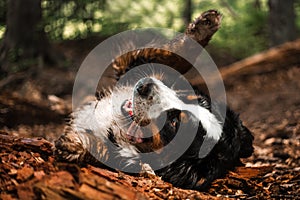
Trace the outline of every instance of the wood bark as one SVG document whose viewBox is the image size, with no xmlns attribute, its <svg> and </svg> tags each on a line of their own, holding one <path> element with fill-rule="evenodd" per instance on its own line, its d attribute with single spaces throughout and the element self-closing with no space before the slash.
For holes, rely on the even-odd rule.
<svg viewBox="0 0 300 200">
<path fill-rule="evenodd" d="M 297 183 L 298 179 L 297 170 L 292 171 L 287 169 L 279 171 L 275 166 L 271 165 L 256 167 L 239 167 L 234 170 L 229 172 L 225 177 L 215 180 L 209 190 L 203 193 L 198 191 L 177 188 L 166 182 L 162 181 L 160 177 L 153 175 L 142 174 L 133 176 L 120 172 L 116 172 L 92 166 L 88 166 L 80 167 L 74 164 L 68 163 L 59 163 L 53 155 L 52 143 L 40 138 L 23 138 L 10 136 L 0 131 L 0 152 L 1 156 L 0 163 L 0 199 L 57 199 L 61 200 L 68 199 L 121 199 L 125 200 L 144 199 L 203 199 L 244 198 L 266 199 L 275 198 L 289 198 L 293 199 L 297 198 Z M 282 186 L 281 190 L 276 191 L 278 186 Z M 295 193 L 287 194 L 291 189 Z"/>
</svg>

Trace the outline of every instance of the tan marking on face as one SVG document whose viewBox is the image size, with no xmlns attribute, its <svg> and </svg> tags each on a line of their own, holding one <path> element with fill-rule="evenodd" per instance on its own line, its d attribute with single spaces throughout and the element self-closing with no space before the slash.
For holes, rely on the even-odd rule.
<svg viewBox="0 0 300 200">
<path fill-rule="evenodd" d="M 181 112 L 180 115 L 180 121 L 184 123 L 188 123 L 189 122 L 187 114 L 183 112 Z"/>
<path fill-rule="evenodd" d="M 152 140 L 152 146 L 153 150 L 159 151 L 158 152 L 158 153 L 160 152 L 163 146 L 163 143 L 160 136 L 159 128 L 153 123 L 150 124 L 151 128 L 151 131 L 153 135 L 152 138 L 153 142 Z"/>
<path fill-rule="evenodd" d="M 188 101 L 189 99 L 190 101 L 198 99 L 198 96 L 196 95 L 189 95 L 186 97 Z"/>
<path fill-rule="evenodd" d="M 155 78 L 158 80 L 162 81 L 164 78 L 164 74 L 162 73 L 156 73 L 151 76 Z"/>
</svg>

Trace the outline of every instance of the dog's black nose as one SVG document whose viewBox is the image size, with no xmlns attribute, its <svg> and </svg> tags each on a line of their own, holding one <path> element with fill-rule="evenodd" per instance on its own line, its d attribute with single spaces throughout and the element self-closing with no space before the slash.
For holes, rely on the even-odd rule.
<svg viewBox="0 0 300 200">
<path fill-rule="evenodd" d="M 137 83 L 136 87 L 136 91 L 137 91 L 139 95 L 144 96 L 148 96 L 152 89 L 154 84 L 152 79 L 148 78 L 145 78 L 141 80 Z"/>
</svg>

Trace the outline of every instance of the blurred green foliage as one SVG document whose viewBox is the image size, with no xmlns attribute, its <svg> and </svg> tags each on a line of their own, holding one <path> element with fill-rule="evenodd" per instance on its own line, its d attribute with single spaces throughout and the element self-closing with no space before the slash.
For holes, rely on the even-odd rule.
<svg viewBox="0 0 300 200">
<path fill-rule="evenodd" d="M 172 1 L 164 0 L 141 0 L 137 1 L 127 0 L 59 0 L 42 0 L 43 18 L 42 25 L 49 38 L 53 41 L 59 41 L 73 39 L 85 38 L 96 35 L 99 36 L 108 36 L 125 30 L 143 27 L 158 27 L 169 28 L 182 32 L 184 29 L 182 14 L 185 0 L 176 0 Z M 268 46 L 267 22 L 268 11 L 267 0 L 192 0 L 193 6 L 193 17 L 195 17 L 205 10 L 210 9 L 218 9 L 223 15 L 223 20 L 222 27 L 214 37 L 212 41 L 212 45 L 224 50 L 239 59 L 263 50 Z M 6 1 L 0 0 L 0 38 L 5 30 Z M 299 0 L 297 0 L 295 7 L 296 13 L 300 14 L 300 5 Z M 298 28 L 300 27 L 300 20 L 296 20 Z"/>
<path fill-rule="evenodd" d="M 44 12 L 44 20 L 45 30 L 51 39 L 55 40 L 59 40 L 81 38 L 85 38 L 92 35 L 98 35 L 100 34 L 105 36 L 114 34 L 122 31 L 139 27 L 167 27 L 177 29 L 182 26 L 180 16 L 180 10 L 178 6 L 180 4 L 180 0 L 176 0 L 171 3 L 171 2 L 164 0 L 161 1 L 157 0 L 148 1 L 148 0 L 135 1 L 127 0 L 115 0 L 111 1 L 101 0 L 80 0 L 74 1 L 66 0 L 62 2 L 53 0 L 43 0 L 42 4 Z"/>
<path fill-rule="evenodd" d="M 238 59 L 243 58 L 266 49 L 268 46 L 268 12 L 267 0 L 260 0 L 260 5 L 256 5 L 254 0 L 250 1 L 240 0 L 213 0 L 209 1 L 197 0 L 198 4 L 197 3 L 196 13 L 201 12 L 203 7 L 207 8 L 216 7 L 223 15 L 223 20 L 222 27 L 214 37 L 211 43 L 212 44 L 224 50 Z"/>
</svg>

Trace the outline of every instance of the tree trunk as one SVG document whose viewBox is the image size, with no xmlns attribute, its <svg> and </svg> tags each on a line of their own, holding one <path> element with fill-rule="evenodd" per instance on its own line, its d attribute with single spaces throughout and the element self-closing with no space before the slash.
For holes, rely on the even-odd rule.
<svg viewBox="0 0 300 200">
<path fill-rule="evenodd" d="M 191 21 L 192 15 L 192 0 L 184 0 L 183 16 L 182 15 L 185 27 L 189 27 L 188 26 Z"/>
<path fill-rule="evenodd" d="M 268 1 L 269 9 L 269 20 L 270 42 L 270 46 L 275 46 L 283 43 L 289 41 L 296 39 L 296 30 L 295 17 L 296 19 L 294 8 L 294 0 L 270 0 Z"/>
<path fill-rule="evenodd" d="M 26 66 L 24 65 L 31 63 L 38 58 L 38 61 L 42 60 L 42 61 L 51 59 L 50 51 L 49 50 L 50 46 L 45 33 L 41 24 L 42 15 L 41 0 L 7 0 L 7 8 L 6 25 L 6 29 L 3 41 L 1 45 L 0 52 L 0 60 L 1 70 L 6 72 L 10 72 Z M 12 64 L 18 64 L 16 69 L 12 69 Z"/>
</svg>

